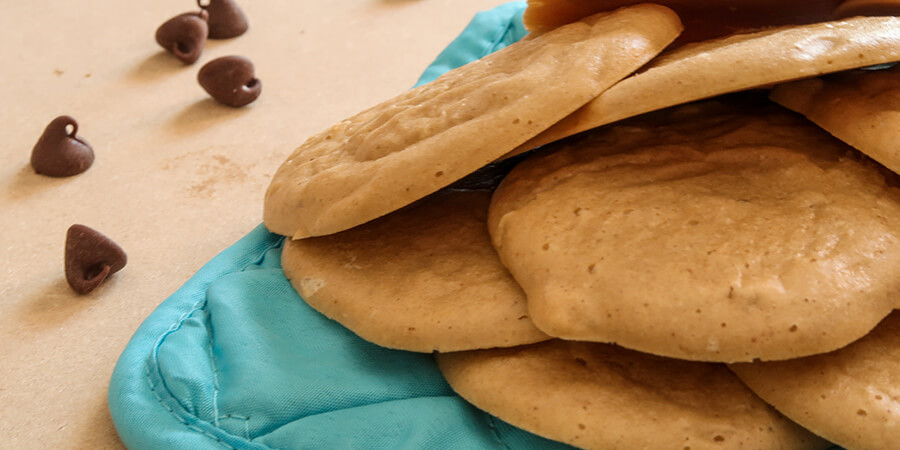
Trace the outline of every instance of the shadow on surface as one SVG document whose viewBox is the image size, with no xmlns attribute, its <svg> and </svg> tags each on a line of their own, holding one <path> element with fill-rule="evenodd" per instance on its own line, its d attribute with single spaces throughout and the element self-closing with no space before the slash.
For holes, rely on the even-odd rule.
<svg viewBox="0 0 900 450">
<path fill-rule="evenodd" d="M 108 289 L 113 289 L 118 277 L 114 274 L 106 280 L 91 293 L 83 295 L 76 294 L 68 285 L 64 277 L 56 278 L 25 300 L 17 312 L 17 322 L 27 323 L 31 327 L 42 330 L 47 329 L 53 330 L 67 321 L 74 315 L 90 307 L 93 302 L 99 300 L 103 290 Z"/>
<path fill-rule="evenodd" d="M 171 54 L 161 49 L 135 66 L 127 75 L 129 79 L 141 82 L 152 82 L 172 73 L 191 68 L 193 66 L 184 64 Z"/>
<path fill-rule="evenodd" d="M 190 134 L 205 130 L 213 126 L 227 124 L 227 120 L 236 118 L 250 111 L 254 106 L 250 105 L 240 108 L 234 108 L 220 104 L 209 97 L 191 104 L 175 115 L 169 120 L 168 125 L 172 132 L 179 134 Z"/>
<path fill-rule="evenodd" d="M 30 164 L 25 164 L 15 173 L 8 180 L 2 190 L 2 197 L 11 201 L 17 201 L 59 186 L 77 177 L 78 175 L 62 178 L 57 178 L 40 175 L 36 173 Z"/>
<path fill-rule="evenodd" d="M 92 401 L 90 404 L 84 405 L 82 413 L 90 417 L 86 426 L 81 428 L 79 432 L 73 435 L 73 448 L 88 449 L 103 449 L 108 450 L 125 449 L 124 445 L 121 441 L 115 429 L 109 410 L 105 395 Z M 105 382 L 110 377 L 107 376 Z M 112 368 L 107 369 L 111 372 Z"/>
</svg>

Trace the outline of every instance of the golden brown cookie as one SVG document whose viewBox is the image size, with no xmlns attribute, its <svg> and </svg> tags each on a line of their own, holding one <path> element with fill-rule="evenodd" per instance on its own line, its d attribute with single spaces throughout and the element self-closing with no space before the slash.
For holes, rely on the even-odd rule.
<svg viewBox="0 0 900 450">
<path fill-rule="evenodd" d="M 286 242 L 282 262 L 285 274 L 309 305 L 353 331 L 366 340 L 387 347 L 420 352 L 449 351 L 510 346 L 541 341 L 549 338 L 536 329 L 529 319 L 524 294 L 501 263 L 491 245 L 486 226 L 486 216 L 491 193 L 484 191 L 454 192 L 443 191 L 403 209 L 361 226 L 333 235 Z"/>
<path fill-rule="evenodd" d="M 730 367 L 750 388 L 784 414 L 818 434 L 848 449 L 875 449 L 894 450 L 900 442 L 900 348 L 900 312 L 893 312 L 866 337 L 846 347 L 831 353 L 793 360 L 762 363 L 736 364 Z"/>
<path fill-rule="evenodd" d="M 795 24 L 805 24 L 823 21 L 831 17 L 831 12 L 842 0 L 792 0 L 787 2 L 775 0 L 658 0 L 654 2 L 672 8 L 682 19 L 685 25 L 685 31 L 675 44 L 693 42 L 729 35 L 750 29 Z M 639 0 L 529 0 L 523 19 L 526 28 L 533 31 L 542 32 L 596 13 L 642 2 Z"/>
<path fill-rule="evenodd" d="M 493 54 L 448 73 L 433 82 L 409 91 L 348 119 L 309 139 L 278 169 L 265 195 L 264 223 L 273 232 L 297 238 L 323 235 L 345 230 L 395 210 L 452 183 L 502 155 L 564 117 L 651 59 L 679 34 L 680 22 L 671 10 L 657 5 L 641 5 L 593 16 L 535 38 L 523 40 Z"/>
<path fill-rule="evenodd" d="M 583 343 L 553 340 L 533 345 L 506 349 L 484 350 L 436 355 L 439 366 L 453 390 L 477 407 L 514 425 L 545 437 L 584 448 L 607 449 L 719 449 L 728 448 L 765 449 L 774 448 L 797 449 L 827 449 L 828 444 L 785 418 L 757 397 L 721 364 L 689 362 L 643 354 L 607 344 Z"/>
<path fill-rule="evenodd" d="M 773 100 L 786 107 L 804 115 L 830 133 L 881 163 L 895 172 L 900 173 L 900 66 L 887 70 L 862 70 L 832 75 L 826 78 L 799 81 L 775 87 L 770 96 Z"/>
<path fill-rule="evenodd" d="M 832 22 L 767 30 L 698 43 L 664 53 L 647 65 L 637 74 L 623 80 L 583 107 L 510 153 L 514 155 L 586 130 L 651 111 L 723 94 L 834 72 L 900 60 L 900 17 L 865 17 Z"/>
<path fill-rule="evenodd" d="M 610 342 L 649 353 L 692 360 L 731 362 L 786 359 L 835 350 L 865 335 L 900 302 L 900 189 L 889 187 L 878 166 L 802 118 L 775 106 L 708 102 L 683 107 L 615 125 L 533 157 L 513 169 L 494 194 L 489 215 L 489 231 L 502 260 L 526 292 L 532 320 L 544 333 L 565 339 Z"/>
<path fill-rule="evenodd" d="M 844 0 L 832 13 L 833 17 L 838 18 L 857 16 L 885 16 L 889 15 L 896 16 L 900 16 L 900 0 Z"/>
</svg>

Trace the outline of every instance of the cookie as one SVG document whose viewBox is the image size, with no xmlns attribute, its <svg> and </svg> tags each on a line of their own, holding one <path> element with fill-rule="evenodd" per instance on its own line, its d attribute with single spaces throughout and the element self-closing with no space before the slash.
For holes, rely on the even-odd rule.
<svg viewBox="0 0 900 450">
<path fill-rule="evenodd" d="M 313 137 L 296 150 L 276 172 L 265 196 L 264 222 L 271 231 L 296 238 L 324 235 L 341 231 L 382 216 L 442 188 L 493 161 L 567 115 L 651 59 L 680 32 L 680 21 L 670 9 L 654 5 L 640 5 L 584 19 L 533 39 L 525 39 L 484 58 L 450 72 L 431 83 L 412 90 L 346 120 Z"/>
<path fill-rule="evenodd" d="M 656 3 L 672 8 L 683 19 L 685 30 L 676 43 L 694 42 L 728 35 L 749 29 L 794 24 L 806 24 L 827 20 L 841 0 L 795 0 L 788 2 L 773 0 L 714 0 L 710 1 L 690 0 L 657 0 Z M 595 13 L 641 2 L 637 0 L 529 0 L 523 17 L 523 21 L 527 29 L 537 32 L 543 32 Z"/>
<path fill-rule="evenodd" d="M 494 194 L 489 214 L 489 231 L 502 260 L 527 294 L 531 319 L 545 334 L 566 339 L 616 343 L 643 352 L 691 360 L 728 362 L 787 359 L 835 350 L 865 335 L 900 302 L 900 190 L 890 186 L 878 166 L 802 118 L 771 104 L 711 102 L 689 105 L 609 127 L 530 158 L 511 171 Z"/>
<path fill-rule="evenodd" d="M 896 0 L 844 0 L 832 13 L 833 17 L 838 18 L 857 16 L 900 16 L 900 1 Z"/>
<path fill-rule="evenodd" d="M 821 79 L 804 80 L 777 86 L 771 91 L 770 98 L 788 108 L 804 115 L 830 133 L 874 159 L 895 172 L 900 173 L 900 90 L 900 66 L 885 70 L 863 70 L 837 74 Z"/>
<path fill-rule="evenodd" d="M 757 397 L 721 364 L 689 362 L 643 354 L 611 345 L 554 340 L 522 347 L 441 354 L 436 356 L 440 369 L 453 389 L 477 407 L 509 423 L 542 436 L 584 448 L 609 449 L 663 449 L 752 448 L 823 449 L 828 444 L 786 419 Z"/>
<path fill-rule="evenodd" d="M 512 346 L 549 339 L 529 321 L 524 293 L 501 263 L 491 245 L 485 223 L 491 194 L 486 191 L 442 191 L 408 207 L 361 226 L 334 235 L 286 242 L 283 254 L 283 266 L 285 273 L 299 293 L 312 307 L 342 324 L 363 338 L 381 346 L 418 352 L 447 351 Z"/>
<path fill-rule="evenodd" d="M 895 449 L 900 441 L 900 411 L 897 407 L 900 396 L 897 389 L 900 384 L 900 312 L 894 312 L 864 338 L 835 352 L 793 360 L 761 363 L 737 364 L 730 367 L 750 388 L 784 414 L 818 434 L 845 448 L 858 449 Z"/>
<path fill-rule="evenodd" d="M 841 21 L 767 30 L 689 45 L 663 54 L 647 65 L 637 74 L 623 80 L 583 107 L 510 153 L 514 155 L 586 130 L 659 109 L 715 96 L 823 74 L 900 60 L 900 17 L 860 17 Z"/>
</svg>

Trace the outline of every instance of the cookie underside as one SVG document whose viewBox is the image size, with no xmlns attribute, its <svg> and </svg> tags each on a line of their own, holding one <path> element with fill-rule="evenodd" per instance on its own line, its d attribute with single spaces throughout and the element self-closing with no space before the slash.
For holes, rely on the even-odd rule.
<svg viewBox="0 0 900 450">
<path fill-rule="evenodd" d="M 900 66 L 885 70 L 862 70 L 838 74 L 819 79 L 803 80 L 774 87 L 769 97 L 783 106 L 802 114 L 833 135 L 876 160 L 896 173 L 900 173 L 900 117 Z"/>
</svg>

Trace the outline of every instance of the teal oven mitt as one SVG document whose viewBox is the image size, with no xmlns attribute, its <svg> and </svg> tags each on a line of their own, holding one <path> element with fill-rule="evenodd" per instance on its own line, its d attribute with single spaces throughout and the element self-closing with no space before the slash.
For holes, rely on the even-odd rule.
<svg viewBox="0 0 900 450">
<path fill-rule="evenodd" d="M 260 226 L 205 265 L 187 283 L 163 302 L 141 325 L 121 355 L 112 377 L 108 400 L 117 431 L 127 447 L 154 449 L 194 448 L 271 449 L 372 448 L 567 448 L 516 428 L 478 410 L 457 396 L 443 379 L 431 355 L 385 349 L 365 341 L 307 306 L 288 282 L 280 266 L 282 238 Z M 425 72 L 418 83 L 426 83 L 448 70 L 484 56 L 525 36 L 521 18 L 525 4 L 517 1 L 476 15 L 471 23 Z"/>
</svg>

